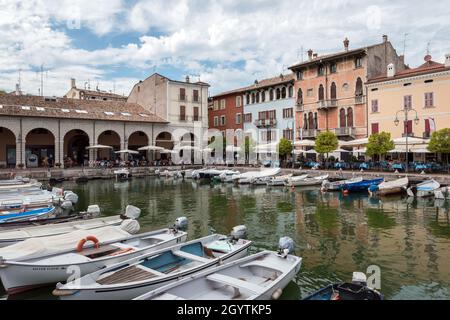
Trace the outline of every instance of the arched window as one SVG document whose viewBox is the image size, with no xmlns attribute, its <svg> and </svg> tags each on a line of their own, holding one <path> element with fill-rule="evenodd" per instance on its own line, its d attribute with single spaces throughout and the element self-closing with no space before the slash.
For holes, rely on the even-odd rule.
<svg viewBox="0 0 450 320">
<path fill-rule="evenodd" d="M 340 110 L 339 116 L 340 118 L 340 127 L 342 128 L 346 127 L 346 112 L 344 108 L 343 108 L 341 109 Z"/>
<path fill-rule="evenodd" d="M 276 98 L 277 100 L 281 99 L 281 92 L 279 88 L 277 89 L 276 90 Z"/>
<path fill-rule="evenodd" d="M 301 104 L 303 104 L 303 93 L 301 88 L 298 89 L 297 101 Z"/>
<path fill-rule="evenodd" d="M 252 103 L 254 104 L 255 103 L 255 99 L 256 99 L 255 93 L 252 93 Z"/>
<path fill-rule="evenodd" d="M 250 104 L 250 94 L 246 94 L 246 103 L 247 105 Z"/>
<path fill-rule="evenodd" d="M 281 98 L 284 99 L 286 98 L 286 87 L 283 87 L 281 91 Z"/>
<path fill-rule="evenodd" d="M 358 77 L 356 84 L 355 96 L 362 96 L 363 94 L 363 83 L 361 79 L 361 78 Z"/>
<path fill-rule="evenodd" d="M 258 92 L 256 92 L 256 103 L 259 103 L 260 101 L 260 93 Z"/>
<path fill-rule="evenodd" d="M 348 108 L 347 111 L 347 127 L 353 127 L 353 110 L 352 108 Z"/>
<path fill-rule="evenodd" d="M 262 102 L 265 102 L 266 98 L 266 91 L 262 91 L 261 94 L 261 98 Z"/>
<path fill-rule="evenodd" d="M 311 111 L 308 116 L 309 120 L 308 118 L 309 122 L 309 129 L 313 129 L 315 128 L 314 121 L 313 113 Z"/>
<path fill-rule="evenodd" d="M 288 94 L 289 98 L 292 98 L 294 93 L 293 92 L 293 86 L 290 86 L 289 89 Z"/>
<path fill-rule="evenodd" d="M 304 113 L 303 128 L 304 129 L 308 129 L 308 124 L 307 115 L 308 114 Z"/>
<path fill-rule="evenodd" d="M 319 101 L 323 101 L 324 99 L 324 88 L 322 84 L 319 87 L 319 91 L 318 89 L 319 95 Z"/>
<path fill-rule="evenodd" d="M 269 93 L 269 97 L 270 101 L 273 101 L 274 99 L 274 90 L 272 89 L 270 89 Z"/>
<path fill-rule="evenodd" d="M 330 93 L 331 97 L 332 100 L 336 100 L 337 98 L 337 90 L 335 82 L 334 81 L 331 85 Z"/>
<path fill-rule="evenodd" d="M 316 111 L 314 114 L 314 125 L 315 123 L 314 129 L 318 129 L 318 114 Z"/>
</svg>

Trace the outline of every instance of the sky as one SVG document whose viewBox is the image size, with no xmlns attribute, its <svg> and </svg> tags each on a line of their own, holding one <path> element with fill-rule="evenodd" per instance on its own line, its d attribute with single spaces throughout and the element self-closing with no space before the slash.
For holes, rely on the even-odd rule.
<svg viewBox="0 0 450 320">
<path fill-rule="evenodd" d="M 156 72 L 175 80 L 183 80 L 188 74 L 192 79 L 207 82 L 212 86 L 209 93 L 213 94 L 251 84 L 255 80 L 290 72 L 288 67 L 307 58 L 307 49 L 312 49 L 320 55 L 343 50 L 343 40 L 348 36 L 351 49 L 382 42 L 382 35 L 386 33 L 399 54 L 405 53 L 406 63 L 413 67 L 420 66 L 428 50 L 435 61 L 444 62 L 445 54 L 450 53 L 450 8 L 448 1 L 392 0 L 371 1 L 357 0 L 134 0 L 0 0 L 0 90 L 13 91 L 20 78 L 22 92 L 39 95 L 42 77 L 44 96 L 62 96 L 70 89 L 70 78 L 75 78 L 79 88 L 88 87 L 128 95 L 133 85 Z"/>
</svg>

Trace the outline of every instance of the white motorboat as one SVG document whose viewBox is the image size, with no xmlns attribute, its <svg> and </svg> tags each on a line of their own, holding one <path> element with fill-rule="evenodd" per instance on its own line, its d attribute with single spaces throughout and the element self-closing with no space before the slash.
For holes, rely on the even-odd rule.
<svg viewBox="0 0 450 320">
<path fill-rule="evenodd" d="M 223 170 L 221 174 L 218 177 L 219 180 L 223 182 L 232 182 L 233 180 L 233 176 L 241 174 L 240 173 L 239 171 L 231 170 Z"/>
<path fill-rule="evenodd" d="M 124 168 L 116 170 L 113 172 L 116 177 L 116 180 L 120 180 L 122 181 L 129 180 L 131 177 L 130 171 L 126 168 Z"/>
<path fill-rule="evenodd" d="M 374 195 L 383 196 L 400 193 L 406 190 L 408 186 L 409 182 L 409 181 L 408 177 L 404 177 L 396 180 L 384 182 L 378 185 L 374 185 L 370 186 L 368 190 L 370 195 Z"/>
<path fill-rule="evenodd" d="M 307 177 L 303 179 L 293 179 L 294 177 L 286 181 L 286 186 L 292 187 L 301 186 L 311 186 L 322 185 L 323 181 L 327 180 L 329 176 L 330 175 L 324 175 L 320 176 L 314 177 L 309 178 Z"/>
<path fill-rule="evenodd" d="M 290 175 L 276 176 L 271 178 L 266 182 L 267 186 L 285 186 L 285 182 L 290 179 L 293 175 L 294 174 L 288 174 Z"/>
<path fill-rule="evenodd" d="M 323 181 L 322 186 L 322 191 L 342 191 L 343 186 L 347 184 L 359 182 L 362 182 L 363 178 L 364 177 L 357 177 L 350 179 L 346 180 L 342 180 L 336 181 L 331 182 L 328 180 Z"/>
<path fill-rule="evenodd" d="M 174 228 L 168 228 L 135 235 L 140 229 L 136 220 L 124 220 L 120 226 L 111 226 L 89 230 L 79 230 L 65 234 L 26 240 L 0 249 L 0 277 L 4 287 L 8 294 L 13 294 L 39 286 L 65 281 L 71 277 L 82 276 L 135 257 L 165 248 L 186 241 L 187 233 Z M 89 244 L 84 250 L 83 245 L 88 241 L 93 241 L 95 245 Z"/>
<path fill-rule="evenodd" d="M 32 226 L 17 228 L 13 228 L 5 230 L 0 230 L 0 247 L 4 247 L 19 242 L 29 239 L 59 235 L 79 230 L 88 230 L 110 226 L 118 226 L 126 219 L 138 219 L 140 215 L 140 211 L 138 208 L 131 206 L 127 206 L 126 210 L 124 215 L 119 215 L 107 217 L 96 218 L 53 224 L 36 226 Z M 96 205 L 89 206 L 86 213 L 91 217 L 100 213 L 100 208 Z"/>
<path fill-rule="evenodd" d="M 449 200 L 450 198 L 450 187 L 446 186 L 438 189 L 434 191 L 434 194 L 436 199 L 440 199 Z"/>
<path fill-rule="evenodd" d="M 425 181 L 409 188 L 408 187 L 407 192 L 408 196 L 413 197 L 421 198 L 424 197 L 435 196 L 434 192 L 438 190 L 440 187 L 440 183 L 434 180 L 435 179 L 432 179 Z"/>
<path fill-rule="evenodd" d="M 304 174 L 304 175 L 297 176 L 293 176 L 286 180 L 284 183 L 285 186 L 288 186 L 296 184 L 308 178 L 309 176 L 308 174 Z"/>
<path fill-rule="evenodd" d="M 251 244 L 251 241 L 240 239 L 233 240 L 227 236 L 214 234 L 209 236 L 133 258 L 87 275 L 66 284 L 58 284 L 53 293 L 63 299 L 92 300 L 99 300 L 132 299 L 140 295 L 163 286 L 200 271 L 224 264 L 247 255 L 247 251 Z"/>
<path fill-rule="evenodd" d="M 261 179 L 268 178 L 278 175 L 281 171 L 281 168 L 271 168 L 269 169 L 265 169 L 258 171 L 251 171 L 243 173 L 237 177 L 236 178 L 239 184 L 250 184 L 257 179 Z"/>
<path fill-rule="evenodd" d="M 16 180 L 6 180 L 9 182 L 3 182 L 0 186 L 0 194 L 5 193 L 11 193 L 22 192 L 40 190 L 42 187 L 42 183 L 41 183 L 36 180 L 27 180 L 23 181 L 21 180 L 16 183 L 12 182 Z"/>
<path fill-rule="evenodd" d="M 250 300 L 263 300 L 278 299 L 281 295 L 283 290 L 295 277 L 301 268 L 302 258 L 292 255 L 285 256 L 275 252 L 269 251 L 263 251 L 258 253 L 227 264 L 198 273 L 137 297 L 133 300 Z"/>
</svg>

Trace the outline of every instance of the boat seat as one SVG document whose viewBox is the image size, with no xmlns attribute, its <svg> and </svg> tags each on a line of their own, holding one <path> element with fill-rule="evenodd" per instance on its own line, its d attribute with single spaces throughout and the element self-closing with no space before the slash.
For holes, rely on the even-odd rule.
<svg viewBox="0 0 450 320">
<path fill-rule="evenodd" d="M 264 268 L 269 269 L 280 272 L 283 272 L 283 270 L 278 266 L 270 263 L 270 262 L 263 260 L 255 260 L 240 266 L 243 267 L 243 268 L 255 266 L 256 267 L 260 267 Z"/>
<path fill-rule="evenodd" d="M 173 251 L 173 254 L 177 256 L 191 260 L 200 262 L 204 263 L 208 263 L 212 260 L 195 255 L 179 250 L 176 251 Z"/>
<path fill-rule="evenodd" d="M 224 284 L 232 287 L 236 289 L 243 289 L 251 292 L 255 294 L 259 294 L 265 291 L 265 288 L 259 285 L 232 277 L 225 275 L 217 273 L 213 273 L 213 274 L 207 276 L 206 279 L 212 281 Z"/>
<path fill-rule="evenodd" d="M 158 295 L 158 296 L 153 299 L 155 300 L 187 300 L 183 298 L 172 294 L 166 293 L 162 293 L 164 294 Z"/>
</svg>

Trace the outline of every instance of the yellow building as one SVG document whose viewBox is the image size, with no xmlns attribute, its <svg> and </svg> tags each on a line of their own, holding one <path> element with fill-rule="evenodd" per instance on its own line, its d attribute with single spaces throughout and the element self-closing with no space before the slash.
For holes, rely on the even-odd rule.
<svg viewBox="0 0 450 320">
<path fill-rule="evenodd" d="M 450 127 L 450 55 L 446 55 L 444 64 L 432 61 L 431 56 L 427 54 L 424 64 L 416 68 L 411 68 L 396 72 L 394 64 L 389 64 L 385 75 L 370 79 L 366 84 L 368 99 L 368 129 L 369 135 L 383 131 L 391 133 L 393 139 L 405 137 L 429 138 L 434 131 Z M 405 115 L 404 109 L 409 109 L 407 122 Z"/>
</svg>

